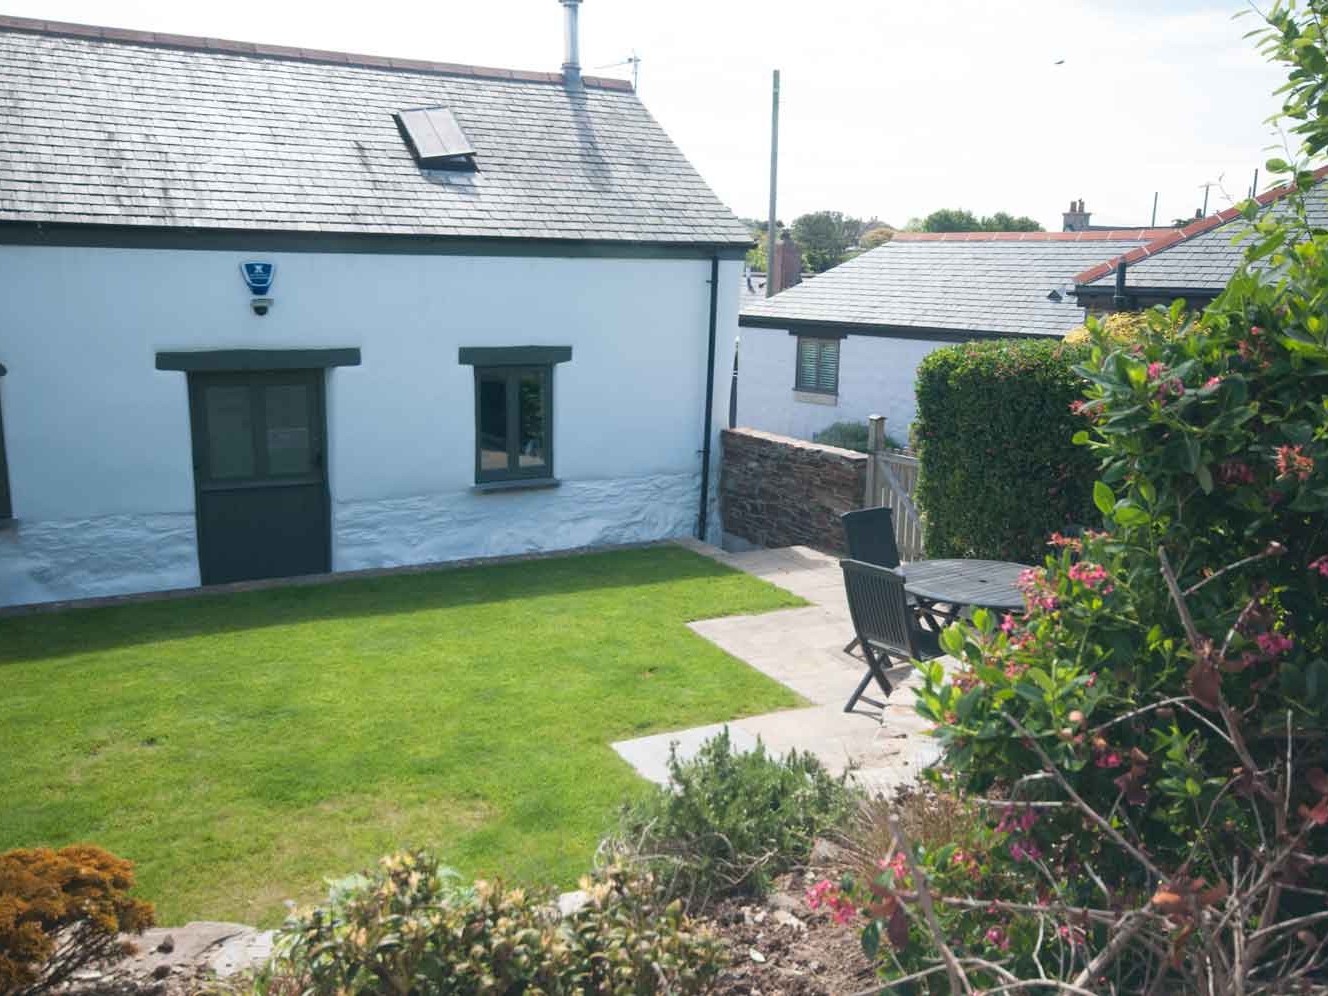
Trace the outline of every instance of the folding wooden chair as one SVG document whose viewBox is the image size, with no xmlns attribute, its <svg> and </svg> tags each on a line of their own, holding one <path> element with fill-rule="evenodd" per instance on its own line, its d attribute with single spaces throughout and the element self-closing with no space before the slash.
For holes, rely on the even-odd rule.
<svg viewBox="0 0 1328 996">
<path fill-rule="evenodd" d="M 850 559 L 841 560 L 848 604 L 856 635 L 867 665 L 867 671 L 843 710 L 851 713 L 859 699 L 879 708 L 884 708 L 884 703 L 868 698 L 863 694 L 873 679 L 887 698 L 894 689 L 887 671 L 906 672 L 909 662 L 929 660 L 942 655 L 937 633 L 919 625 L 908 602 L 902 577 L 892 569 Z"/>
</svg>

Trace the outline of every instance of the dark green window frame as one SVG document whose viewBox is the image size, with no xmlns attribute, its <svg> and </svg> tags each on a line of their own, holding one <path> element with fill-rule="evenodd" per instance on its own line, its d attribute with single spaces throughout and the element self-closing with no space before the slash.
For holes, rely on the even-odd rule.
<svg viewBox="0 0 1328 996">
<path fill-rule="evenodd" d="M 3 418 L 3 406 L 0 402 L 0 520 L 6 520 L 12 518 L 12 507 L 5 444 Z M 0 378 L 6 373 L 6 368 L 0 363 Z"/>
<path fill-rule="evenodd" d="M 474 366 L 475 392 L 475 479 L 477 484 L 487 484 L 499 482 L 552 479 L 554 475 L 553 430 L 553 365 L 521 366 Z M 487 379 L 498 379 L 505 382 L 505 443 L 507 466 L 501 469 L 483 467 L 481 383 Z M 520 382 L 532 376 L 539 377 L 540 407 L 542 415 L 542 444 L 543 462 L 522 468 L 520 449 L 523 395 Z"/>
<path fill-rule="evenodd" d="M 795 363 L 795 391 L 833 395 L 837 395 L 841 338 L 834 337 L 824 338 L 798 336 Z"/>
<path fill-rule="evenodd" d="M 571 360 L 571 346 L 523 346 L 519 347 L 462 347 L 459 351 L 459 363 L 473 367 L 475 404 L 475 482 L 482 488 L 510 483 L 520 486 L 554 481 L 554 366 Z M 483 467 L 482 385 L 485 380 L 501 379 L 505 384 L 505 447 L 508 465 L 502 468 Z M 522 405 L 521 381 L 533 375 L 539 377 L 540 407 L 543 417 L 542 435 L 543 460 L 540 464 L 522 467 L 520 454 Z"/>
</svg>

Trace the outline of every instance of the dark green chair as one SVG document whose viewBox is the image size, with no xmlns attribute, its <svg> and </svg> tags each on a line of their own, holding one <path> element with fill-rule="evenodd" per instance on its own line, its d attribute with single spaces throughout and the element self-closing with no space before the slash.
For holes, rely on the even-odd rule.
<svg viewBox="0 0 1328 996">
<path fill-rule="evenodd" d="M 888 568 L 898 568 L 902 563 L 895 536 L 892 508 L 877 507 L 841 513 L 841 522 L 845 536 L 849 559 Z M 928 607 L 920 604 L 911 594 L 907 600 L 914 613 L 925 612 Z M 851 654 L 858 645 L 856 637 L 843 648 L 844 654 Z"/>
<path fill-rule="evenodd" d="M 847 512 L 841 515 L 841 522 L 845 535 L 848 557 L 853 560 L 890 568 L 900 567 L 901 560 L 895 536 L 892 509 L 885 507 L 878 507 Z"/>
<path fill-rule="evenodd" d="M 920 626 L 907 600 L 903 578 L 892 569 L 851 559 L 841 560 L 849 609 L 857 638 L 867 665 L 867 671 L 843 710 L 850 713 L 860 699 L 883 710 L 885 704 L 863 695 L 873 679 L 887 698 L 894 690 L 888 673 L 893 670 L 898 678 L 909 669 L 911 660 L 926 661 L 942 655 L 937 633 Z"/>
</svg>

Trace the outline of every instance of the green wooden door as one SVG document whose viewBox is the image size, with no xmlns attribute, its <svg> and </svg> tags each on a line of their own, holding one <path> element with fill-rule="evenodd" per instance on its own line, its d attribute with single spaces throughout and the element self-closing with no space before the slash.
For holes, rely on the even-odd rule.
<svg viewBox="0 0 1328 996">
<path fill-rule="evenodd" d="M 200 569 L 204 585 L 330 571 L 330 518 L 325 455 L 326 432 L 322 370 L 287 370 L 270 372 L 198 373 L 189 376 Z"/>
</svg>

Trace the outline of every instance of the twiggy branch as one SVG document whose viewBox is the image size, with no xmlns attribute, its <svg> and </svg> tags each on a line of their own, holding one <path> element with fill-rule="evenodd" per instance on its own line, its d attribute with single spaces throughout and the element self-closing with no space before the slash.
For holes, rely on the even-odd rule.
<svg viewBox="0 0 1328 996">
<path fill-rule="evenodd" d="M 1128 914 L 1120 920 L 1109 943 L 1089 963 L 1072 982 L 1075 987 L 1083 987 L 1092 982 L 1103 970 L 1108 965 L 1125 950 L 1135 936 L 1149 921 L 1148 917 L 1135 914 Z"/>
<path fill-rule="evenodd" d="M 952 992 L 971 994 L 973 990 L 961 965 L 946 941 L 933 905 L 931 896 L 922 873 L 915 861 L 897 816 L 893 812 L 889 816 L 889 824 L 896 847 L 903 855 L 913 881 L 916 885 L 919 903 L 923 910 L 932 938 L 947 966 Z"/>
<path fill-rule="evenodd" d="M 1155 702 L 1119 716 L 1088 731 L 1089 735 L 1097 734 L 1113 726 L 1147 713 L 1164 707 L 1183 703 L 1189 701 L 1190 696 L 1180 696 Z"/>
<path fill-rule="evenodd" d="M 1252 563 L 1274 556 L 1279 556 L 1286 552 L 1286 548 L 1280 543 L 1273 542 L 1263 551 L 1229 564 L 1185 590 L 1183 595 L 1187 597 L 1193 594 L 1208 584 L 1220 578 L 1229 572 Z"/>
<path fill-rule="evenodd" d="M 1156 879 L 1160 881 L 1167 877 L 1150 859 L 1089 805 L 1085 802 L 1064 777 L 1046 753 L 1033 737 L 1019 721 L 1007 713 L 1004 717 L 1031 746 L 1038 755 L 1045 768 L 1081 811 L 1110 837 L 1119 846 L 1133 857 Z"/>
</svg>

